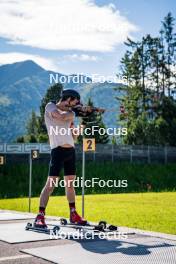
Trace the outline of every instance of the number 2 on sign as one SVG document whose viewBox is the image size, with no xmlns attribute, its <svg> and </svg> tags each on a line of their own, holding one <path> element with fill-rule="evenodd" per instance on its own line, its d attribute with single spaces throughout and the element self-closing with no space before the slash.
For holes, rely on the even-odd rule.
<svg viewBox="0 0 176 264">
<path fill-rule="evenodd" d="M 95 138 L 87 139 L 88 138 L 84 139 L 83 140 L 83 151 L 95 151 Z"/>
</svg>

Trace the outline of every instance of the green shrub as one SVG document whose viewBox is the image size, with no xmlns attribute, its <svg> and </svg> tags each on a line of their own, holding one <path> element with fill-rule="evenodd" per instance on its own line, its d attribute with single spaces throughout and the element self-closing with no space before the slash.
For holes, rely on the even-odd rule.
<svg viewBox="0 0 176 264">
<path fill-rule="evenodd" d="M 91 180 L 91 178 L 98 178 L 106 181 L 110 179 L 111 180 L 127 180 L 128 184 L 127 188 L 119 188 L 115 187 L 111 188 L 108 187 L 100 188 L 97 183 L 94 188 L 86 188 L 86 194 L 114 193 L 133 192 L 143 192 L 152 191 L 156 192 L 163 191 L 174 191 L 176 188 L 176 164 L 169 164 L 165 165 L 159 164 L 136 164 L 122 163 L 100 162 L 86 162 L 86 171 L 85 175 L 87 180 Z M 29 166 L 26 164 L 17 164 L 11 165 L 7 164 L 0 168 L 0 198 L 24 197 L 28 196 L 29 182 Z M 45 183 L 47 177 L 48 171 L 48 164 L 33 163 L 32 190 L 32 196 L 39 196 L 42 188 Z M 58 188 L 55 188 L 53 195 L 65 195 L 65 189 L 59 186 Z M 77 177 L 81 178 L 82 168 L 81 163 L 77 163 Z M 81 194 L 81 187 L 78 188 L 76 187 L 77 194 Z"/>
</svg>

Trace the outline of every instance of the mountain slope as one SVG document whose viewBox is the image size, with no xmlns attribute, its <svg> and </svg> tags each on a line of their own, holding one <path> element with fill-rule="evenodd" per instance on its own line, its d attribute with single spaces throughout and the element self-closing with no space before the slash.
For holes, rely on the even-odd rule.
<svg viewBox="0 0 176 264">
<path fill-rule="evenodd" d="M 26 77 L 29 77 L 37 74 L 41 72 L 46 71 L 44 69 L 32 61 L 31 60 L 27 60 L 27 61 L 4 65 L 0 66 L 0 87 L 5 87 L 18 81 Z"/>
<path fill-rule="evenodd" d="M 0 66 L 0 132 L 0 142 L 11 142 L 16 139 L 16 137 L 25 133 L 25 126 L 32 110 L 36 111 L 38 114 L 41 100 L 50 84 L 49 75 L 51 73 L 56 74 L 55 72 L 47 71 L 32 61 L 21 62 Z M 114 97 L 118 93 L 113 90 L 119 84 L 99 83 L 89 83 L 91 84 L 82 83 L 76 84 L 72 82 L 64 85 L 65 88 L 72 88 L 79 91 L 85 103 L 89 97 L 91 97 L 95 105 L 101 107 L 110 108 L 117 107 L 117 103 Z M 112 112 L 108 112 L 104 114 L 104 120 L 107 126 L 116 126 L 116 114 Z M 58 76 L 62 76 L 59 72 Z"/>
</svg>

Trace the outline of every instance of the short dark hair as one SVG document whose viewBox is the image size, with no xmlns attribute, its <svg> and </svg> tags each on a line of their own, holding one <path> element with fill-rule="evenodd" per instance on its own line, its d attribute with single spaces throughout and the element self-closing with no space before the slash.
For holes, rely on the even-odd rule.
<svg viewBox="0 0 176 264">
<path fill-rule="evenodd" d="M 72 98 L 70 99 L 72 100 L 76 99 L 80 101 L 80 96 L 79 92 L 75 91 L 77 90 L 70 89 L 66 89 L 62 91 L 62 101 L 64 101 L 68 99 L 68 98 Z"/>
<path fill-rule="evenodd" d="M 65 101 L 69 98 L 71 98 L 71 100 L 74 100 L 76 98 L 71 96 L 65 95 L 61 98 L 61 101 Z"/>
</svg>

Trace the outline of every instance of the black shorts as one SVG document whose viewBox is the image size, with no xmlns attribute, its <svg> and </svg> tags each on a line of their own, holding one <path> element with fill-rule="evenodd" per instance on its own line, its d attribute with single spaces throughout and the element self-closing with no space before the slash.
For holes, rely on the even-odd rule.
<svg viewBox="0 0 176 264">
<path fill-rule="evenodd" d="M 58 147 L 51 150 L 51 155 L 49 169 L 49 176 L 59 176 L 62 169 L 64 169 L 64 175 L 74 175 L 76 174 L 75 149 L 74 147 L 68 148 L 66 148 L 59 146 Z"/>
</svg>

